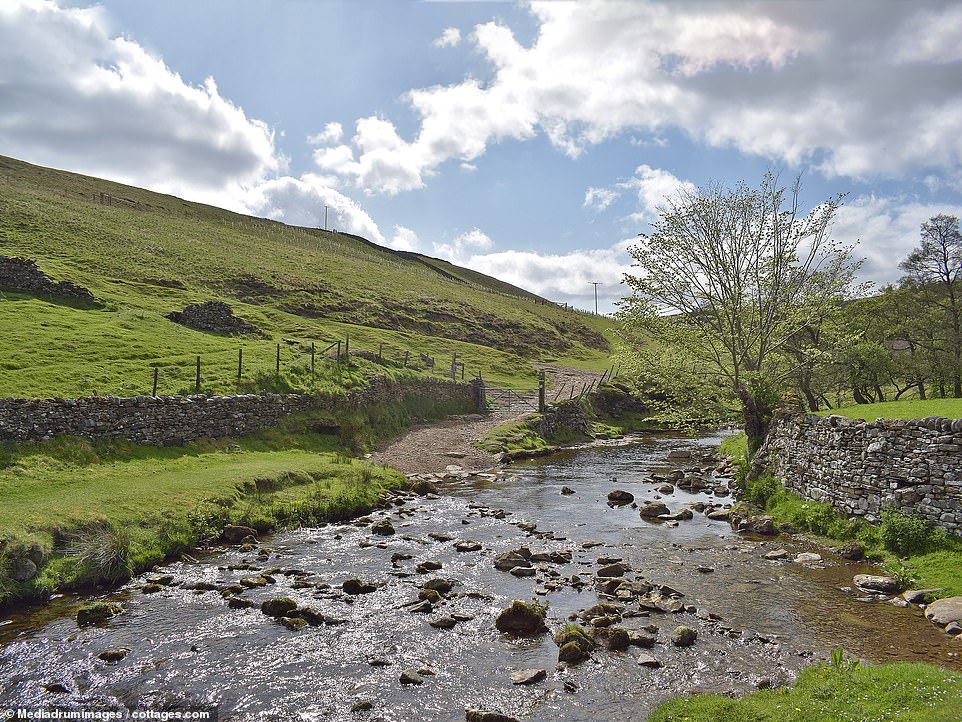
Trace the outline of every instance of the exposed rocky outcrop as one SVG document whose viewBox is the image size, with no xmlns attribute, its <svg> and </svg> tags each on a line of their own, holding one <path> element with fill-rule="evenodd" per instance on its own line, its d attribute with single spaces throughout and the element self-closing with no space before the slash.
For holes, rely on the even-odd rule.
<svg viewBox="0 0 962 722">
<path fill-rule="evenodd" d="M 95 300 L 94 296 L 89 290 L 69 281 L 55 281 L 40 270 L 36 260 L 20 257 L 13 257 L 0 255 L 0 290 L 7 290 L 45 297 L 62 298 L 90 302 Z"/>
<path fill-rule="evenodd" d="M 166 314 L 166 318 L 174 322 L 194 329 L 232 335 L 243 335 L 260 333 L 256 326 L 234 315 L 230 304 L 222 301 L 208 301 L 203 303 L 187 305 L 182 311 L 176 311 Z"/>
</svg>

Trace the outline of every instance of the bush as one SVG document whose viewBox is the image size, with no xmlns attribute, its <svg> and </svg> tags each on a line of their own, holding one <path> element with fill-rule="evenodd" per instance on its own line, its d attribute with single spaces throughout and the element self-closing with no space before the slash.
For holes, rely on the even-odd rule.
<svg viewBox="0 0 962 722">
<path fill-rule="evenodd" d="M 903 557 L 925 553 L 938 549 L 947 543 L 946 531 L 910 512 L 892 507 L 887 507 L 882 510 L 882 519 L 880 529 L 880 538 L 886 549 Z"/>
<path fill-rule="evenodd" d="M 767 508 L 769 501 L 775 499 L 780 493 L 784 492 L 784 488 L 776 477 L 771 474 L 763 474 L 757 478 L 746 481 L 743 496 L 745 500 L 762 508 Z"/>
</svg>

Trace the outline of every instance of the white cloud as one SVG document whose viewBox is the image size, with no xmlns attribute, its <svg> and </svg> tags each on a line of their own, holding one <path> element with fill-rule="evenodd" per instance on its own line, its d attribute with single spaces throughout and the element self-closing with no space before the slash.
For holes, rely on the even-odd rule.
<svg viewBox="0 0 962 722">
<path fill-rule="evenodd" d="M 866 258 L 859 275 L 866 280 L 872 280 L 878 285 L 897 281 L 903 274 L 897 266 L 920 241 L 920 225 L 940 212 L 962 217 L 962 205 L 923 203 L 917 200 L 894 197 L 861 196 L 847 202 L 838 211 L 831 234 L 836 240 L 849 244 L 860 241 L 853 255 Z"/>
<path fill-rule="evenodd" d="M 506 138 L 527 139 L 541 132 L 566 155 L 576 157 L 588 147 L 623 132 L 658 138 L 672 127 L 714 147 L 730 147 L 788 164 L 814 163 L 827 176 L 895 176 L 908 170 L 952 168 L 962 162 L 962 55 L 958 41 L 962 12 L 957 8 L 933 8 L 904 3 L 823 3 L 799 7 L 784 3 L 668 3 L 599 0 L 571 3 L 531 1 L 529 8 L 540 27 L 532 45 L 521 45 L 510 29 L 493 22 L 477 26 L 469 37 L 491 66 L 493 78 L 483 83 L 471 77 L 459 83 L 412 90 L 405 97 L 421 121 L 413 140 L 400 139 L 389 119 L 363 118 L 352 141 L 358 158 L 329 167 L 368 192 L 392 194 L 418 188 L 448 159 L 472 163 L 491 144 Z M 391 141 L 368 148 L 366 121 L 382 123 Z"/>
<path fill-rule="evenodd" d="M 598 288 L 599 307 L 602 312 L 612 310 L 613 303 L 623 297 L 625 290 L 621 283 L 623 274 L 631 271 L 627 247 L 632 241 L 623 241 L 609 248 L 573 251 L 565 254 L 543 254 L 532 251 L 512 250 L 486 254 L 476 254 L 464 260 L 463 265 L 526 289 L 551 300 L 571 304 L 578 308 L 594 310 L 594 281 L 601 284 Z"/>
<path fill-rule="evenodd" d="M 461 39 L 461 33 L 459 29 L 455 27 L 447 27 L 442 33 L 433 43 L 435 47 L 441 48 L 454 47 L 460 43 Z"/>
<path fill-rule="evenodd" d="M 631 215 L 631 220 L 644 221 L 652 221 L 658 214 L 658 209 L 664 204 L 666 200 L 674 197 L 680 192 L 693 192 L 697 189 L 691 182 L 679 179 L 667 170 L 649 167 L 646 163 L 637 167 L 633 177 L 627 181 L 617 184 L 621 188 L 630 189 L 636 192 L 639 204 L 639 211 Z"/>
<path fill-rule="evenodd" d="M 469 249 L 487 249 L 493 247 L 493 240 L 476 227 L 469 231 L 459 234 L 450 243 L 432 242 L 433 254 L 458 265 L 464 265 Z"/>
<path fill-rule="evenodd" d="M 248 191 L 243 201 L 251 213 L 281 221 L 289 224 L 322 227 L 325 220 L 325 206 L 328 206 L 327 219 L 330 228 L 360 235 L 382 245 L 385 240 L 376 223 L 356 202 L 331 187 L 331 178 L 310 174 L 306 174 L 298 178 L 288 176 L 264 181 Z"/>
<path fill-rule="evenodd" d="M 339 142 L 343 136 L 343 126 L 337 122 L 329 122 L 324 127 L 322 131 L 318 133 L 307 136 L 307 142 L 312 145 L 321 145 Z"/>
<path fill-rule="evenodd" d="M 589 187 L 586 191 L 582 207 L 591 208 L 598 212 L 604 211 L 616 200 L 621 196 L 618 192 L 610 189 L 603 188 Z"/>
<path fill-rule="evenodd" d="M 397 224 L 394 229 L 394 236 L 388 241 L 386 245 L 396 250 L 417 252 L 420 249 L 421 243 L 415 232 L 411 229 Z"/>
<path fill-rule="evenodd" d="M 5 0 L 0 6 L 0 147 L 5 153 L 39 163 L 110 178 L 235 208 L 245 187 L 285 168 L 286 160 L 275 150 L 273 130 L 221 96 L 212 77 L 199 86 L 186 83 L 159 58 L 129 39 L 109 35 L 105 14 L 98 8 L 63 8 L 49 0 Z"/>
</svg>

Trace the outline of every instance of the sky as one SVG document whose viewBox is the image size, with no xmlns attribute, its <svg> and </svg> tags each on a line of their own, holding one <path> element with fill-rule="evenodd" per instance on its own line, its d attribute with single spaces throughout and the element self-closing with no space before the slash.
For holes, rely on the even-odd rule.
<svg viewBox="0 0 962 722">
<path fill-rule="evenodd" d="M 962 3 L 851 0 L 847 2 L 644 2 L 637 0 L 499 2 L 388 0 L 164 0 L 1 0 L 0 5 L 0 153 L 31 162 L 107 178 L 294 224 L 324 226 L 354 232 L 386 246 L 438 256 L 506 280 L 554 300 L 592 309 L 597 281 L 600 311 L 609 312 L 625 290 L 620 278 L 632 270 L 628 248 L 647 230 L 667 195 L 713 183 L 757 185 L 769 168 L 786 180 L 803 177 L 802 204 L 807 209 L 838 193 L 848 194 L 832 228 L 835 239 L 857 245 L 862 278 L 882 284 L 899 279 L 898 263 L 919 241 L 919 224 L 939 213 L 962 213 Z"/>
</svg>

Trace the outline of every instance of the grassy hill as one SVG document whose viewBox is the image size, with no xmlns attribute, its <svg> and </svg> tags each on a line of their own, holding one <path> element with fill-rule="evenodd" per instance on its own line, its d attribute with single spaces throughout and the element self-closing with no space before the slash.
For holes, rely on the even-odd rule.
<svg viewBox="0 0 962 722">
<path fill-rule="evenodd" d="M 101 303 L 92 308 L 4 291 L 0 296 L 0 396 L 73 396 L 92 393 L 127 395 L 149 391 L 153 366 L 160 368 L 159 394 L 192 390 L 196 357 L 202 356 L 203 391 L 220 393 L 273 385 L 277 388 L 348 387 L 361 383 L 367 360 L 353 371 L 320 362 L 315 378 L 306 372 L 312 340 L 318 349 L 350 336 L 352 351 L 382 352 L 388 373 L 407 373 L 398 368 L 406 352 L 415 366 L 423 353 L 436 359 L 435 374 L 442 375 L 457 352 L 470 377 L 478 372 L 495 381 L 531 381 L 530 360 L 555 361 L 600 368 L 607 364 L 613 324 L 605 319 L 565 310 L 517 287 L 438 259 L 386 249 L 357 236 L 290 226 L 99 179 L 41 167 L 0 156 L 0 253 L 36 258 L 42 270 L 56 280 L 68 280 L 90 289 Z M 258 337 L 230 337 L 196 331 L 173 323 L 164 316 L 189 304 L 214 299 L 231 302 L 235 313 L 263 331 Z M 274 379 L 276 343 L 282 343 L 282 377 Z M 244 349 L 244 379 L 236 381 L 238 348 Z"/>
</svg>

